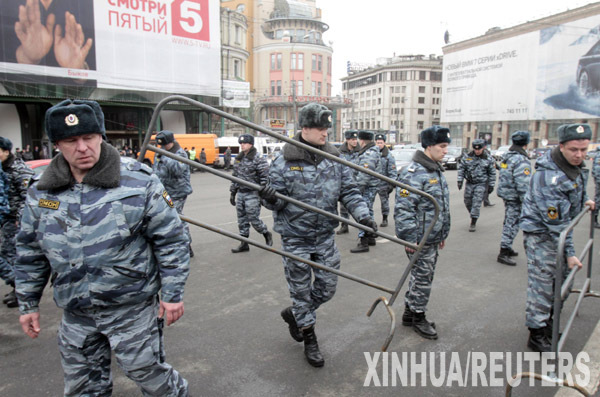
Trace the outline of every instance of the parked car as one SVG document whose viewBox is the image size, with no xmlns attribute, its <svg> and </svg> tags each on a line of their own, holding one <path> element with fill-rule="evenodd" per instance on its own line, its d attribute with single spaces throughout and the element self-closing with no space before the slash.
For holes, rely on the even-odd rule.
<svg viewBox="0 0 600 397">
<path fill-rule="evenodd" d="M 544 154 L 552 149 L 551 147 L 540 147 L 542 148 L 537 148 L 533 149 L 532 154 L 532 159 L 536 159 L 544 155 Z"/>
<path fill-rule="evenodd" d="M 458 164 L 465 150 L 460 147 L 454 147 L 448 146 L 448 153 L 443 157 L 442 162 L 443 166 L 447 169 L 457 169 Z"/>
<path fill-rule="evenodd" d="M 512 145 L 503 145 L 505 146 L 500 146 L 497 150 L 492 153 L 492 155 L 496 161 L 501 161 L 505 153 L 506 154 L 508 152 L 511 146 Z"/>
<path fill-rule="evenodd" d="M 36 175 L 40 174 L 47 168 L 51 161 L 51 159 L 39 159 L 41 160 L 36 160 L 26 161 L 26 164 L 34 171 Z"/>
<path fill-rule="evenodd" d="M 405 167 L 412 162 L 413 157 L 417 149 L 396 149 L 391 151 L 391 152 L 395 159 L 396 165 L 396 169 L 398 173 Z"/>
<path fill-rule="evenodd" d="M 598 41 L 590 50 L 579 59 L 576 75 L 576 80 L 578 89 L 581 96 L 585 97 L 589 97 L 596 94 L 600 88 L 600 41 Z"/>
</svg>

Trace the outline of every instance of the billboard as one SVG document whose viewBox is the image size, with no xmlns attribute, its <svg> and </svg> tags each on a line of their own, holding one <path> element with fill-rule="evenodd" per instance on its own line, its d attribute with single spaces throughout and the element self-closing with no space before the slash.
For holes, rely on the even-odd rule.
<svg viewBox="0 0 600 397">
<path fill-rule="evenodd" d="M 220 80 L 220 39 L 219 2 L 215 0 L 13 0 L 0 2 L 0 80 L 30 83 L 44 83 L 62 85 L 83 85 L 104 88 L 203 95 L 219 97 L 221 93 Z"/>
<path fill-rule="evenodd" d="M 600 14 L 590 17 L 550 27 L 444 55 L 442 112 L 441 119 L 443 123 L 473 121 L 574 119 L 600 116 L 600 58 L 594 59 L 595 48 L 600 53 L 600 19 Z"/>
<path fill-rule="evenodd" d="M 235 108 L 250 108 L 250 82 L 245 82 L 229 80 L 223 80 L 222 98 L 222 102 L 223 106 Z"/>
</svg>

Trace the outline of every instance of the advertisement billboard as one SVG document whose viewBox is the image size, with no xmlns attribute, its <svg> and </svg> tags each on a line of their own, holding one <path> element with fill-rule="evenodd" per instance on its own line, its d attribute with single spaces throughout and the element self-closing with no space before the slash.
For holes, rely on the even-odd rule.
<svg viewBox="0 0 600 397">
<path fill-rule="evenodd" d="M 203 95 L 219 97 L 221 93 L 220 80 L 220 39 L 219 2 L 214 0 L 12 0 L 0 2 L 0 80 L 5 81 L 67 85 L 83 85 L 104 88 Z"/>
<path fill-rule="evenodd" d="M 223 106 L 227 107 L 236 108 L 250 108 L 250 82 L 245 82 L 229 80 L 223 80 L 222 101 Z"/>
<path fill-rule="evenodd" d="M 600 55 L 597 61 L 594 56 L 595 50 L 600 54 L 600 28 L 600 15 L 590 17 L 496 41 L 444 55 L 442 112 L 441 119 L 443 123 L 458 122 L 540 119 L 574 119 L 600 116 Z"/>
</svg>

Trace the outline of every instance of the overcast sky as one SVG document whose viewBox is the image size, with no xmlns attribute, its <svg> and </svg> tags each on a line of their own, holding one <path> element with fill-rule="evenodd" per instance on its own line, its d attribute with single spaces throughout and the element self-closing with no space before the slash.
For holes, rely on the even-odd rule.
<svg viewBox="0 0 600 397">
<path fill-rule="evenodd" d="M 503 0 L 499 1 L 477 0 L 434 1 L 420 0 L 316 0 L 316 6 L 322 10 L 322 21 L 329 25 L 329 29 L 324 35 L 325 43 L 332 42 L 333 54 L 333 86 L 332 95 L 341 94 L 341 83 L 339 79 L 347 75 L 346 70 L 346 61 L 375 64 L 377 58 L 396 55 L 429 54 L 442 55 L 444 32 L 449 31 L 451 44 L 482 35 L 490 28 L 495 27 L 506 28 L 583 6 L 593 2 L 578 0 Z"/>
</svg>

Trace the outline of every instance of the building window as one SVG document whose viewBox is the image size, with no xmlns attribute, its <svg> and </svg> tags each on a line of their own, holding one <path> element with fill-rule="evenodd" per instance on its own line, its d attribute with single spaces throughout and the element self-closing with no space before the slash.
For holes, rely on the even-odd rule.
<svg viewBox="0 0 600 397">
<path fill-rule="evenodd" d="M 329 57 L 327 59 L 328 72 L 327 70 L 328 75 L 331 75 L 332 73 L 332 59 L 333 58 Z"/>
<path fill-rule="evenodd" d="M 303 60 L 303 53 L 291 53 L 291 58 L 290 65 L 291 63 L 290 69 L 293 70 L 302 70 L 304 69 Z"/>
<path fill-rule="evenodd" d="M 420 104 L 424 104 L 425 102 L 425 97 L 418 97 L 418 103 Z"/>
<path fill-rule="evenodd" d="M 276 91 L 276 82 L 273 80 L 271 80 L 271 96 L 274 96 Z"/>
<path fill-rule="evenodd" d="M 424 109 L 422 108 L 418 108 L 417 111 L 418 114 L 420 115 L 424 115 Z"/>
<path fill-rule="evenodd" d="M 271 70 L 281 70 L 282 58 L 282 54 L 280 53 L 272 53 L 271 56 Z"/>
<path fill-rule="evenodd" d="M 311 58 L 312 60 L 312 70 L 315 71 L 316 71 L 317 65 L 317 58 L 316 54 L 312 54 Z"/>
<path fill-rule="evenodd" d="M 235 28 L 235 44 L 241 45 L 242 28 L 238 25 L 236 25 Z"/>
<path fill-rule="evenodd" d="M 442 81 L 442 72 L 432 72 L 434 71 L 430 72 L 430 80 L 433 81 Z"/>
<path fill-rule="evenodd" d="M 417 124 L 417 128 L 418 130 L 422 130 L 424 127 L 424 122 L 422 121 L 418 121 Z"/>
<path fill-rule="evenodd" d="M 322 82 L 317 82 L 317 95 L 322 95 Z"/>
<path fill-rule="evenodd" d="M 311 84 L 311 95 L 315 96 L 316 94 L 316 82 L 312 81 Z"/>
<path fill-rule="evenodd" d="M 237 78 L 241 78 L 241 64 L 240 60 L 235 59 L 234 62 L 234 76 Z"/>
<path fill-rule="evenodd" d="M 303 94 L 303 80 L 299 80 L 296 82 L 297 86 L 297 90 L 296 95 L 302 96 Z"/>
<path fill-rule="evenodd" d="M 419 86 L 419 93 L 425 93 L 426 91 L 426 87 L 424 86 Z"/>
<path fill-rule="evenodd" d="M 322 55 L 314 54 L 312 54 L 312 70 L 315 71 L 322 71 Z"/>
<path fill-rule="evenodd" d="M 424 71 L 419 71 L 419 80 L 423 81 L 426 80 L 426 73 L 428 72 Z"/>
<path fill-rule="evenodd" d="M 277 83 L 277 94 L 275 94 L 279 96 L 282 95 L 282 84 L 281 80 L 278 80 Z"/>
</svg>

